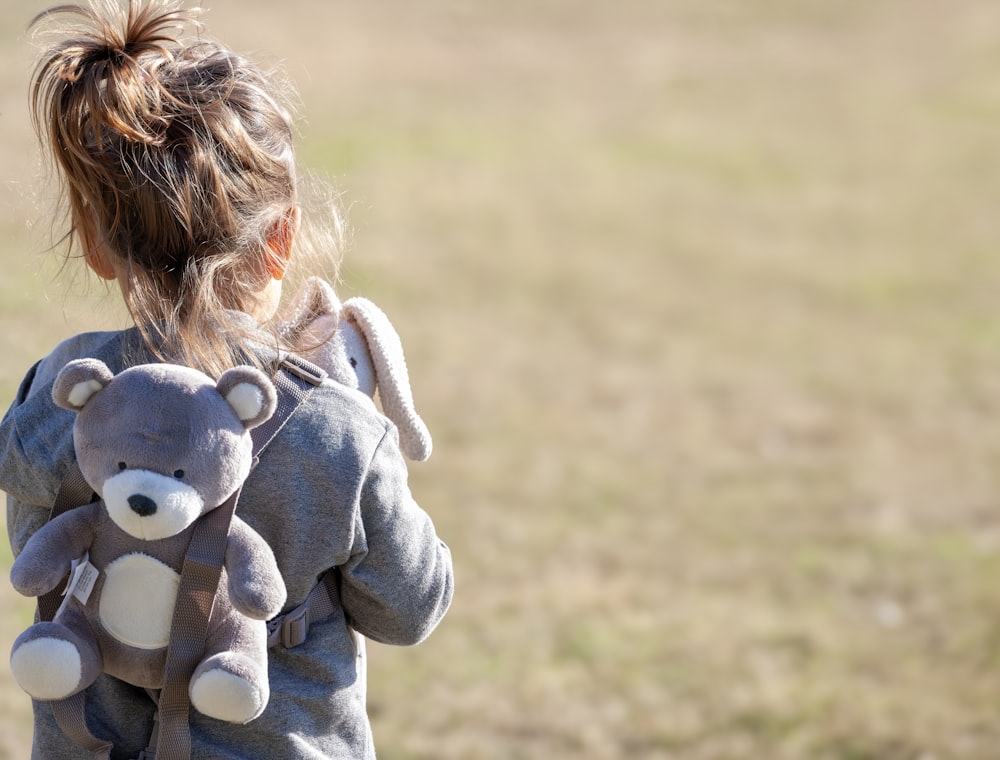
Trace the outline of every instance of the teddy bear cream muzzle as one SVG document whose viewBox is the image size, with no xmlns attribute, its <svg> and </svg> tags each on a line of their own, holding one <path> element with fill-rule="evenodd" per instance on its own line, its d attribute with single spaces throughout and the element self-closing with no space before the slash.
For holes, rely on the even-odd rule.
<svg viewBox="0 0 1000 760">
<path fill-rule="evenodd" d="M 197 490 L 177 479 L 146 470 L 125 470 L 105 480 L 103 488 L 103 495 L 110 517 L 117 526 L 130 535 L 147 541 L 165 538 L 176 535 L 189 526 L 205 512 L 205 505 Z"/>
</svg>

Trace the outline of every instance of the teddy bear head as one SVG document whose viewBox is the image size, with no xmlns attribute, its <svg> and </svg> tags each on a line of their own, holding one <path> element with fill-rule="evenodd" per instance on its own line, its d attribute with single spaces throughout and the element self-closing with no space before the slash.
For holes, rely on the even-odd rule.
<svg viewBox="0 0 1000 760">
<path fill-rule="evenodd" d="M 276 407 L 276 392 L 270 380 L 259 370 L 242 366 L 224 372 L 217 382 L 197 370 L 172 364 L 149 364 L 129 368 L 115 376 L 101 360 L 81 359 L 69 363 L 60 371 L 53 388 L 53 399 L 57 405 L 77 413 L 73 433 L 77 461 L 84 478 L 105 503 L 109 516 L 124 532 L 143 540 L 156 540 L 179 534 L 205 513 L 223 504 L 250 473 L 253 455 L 249 430 L 270 418 Z"/>
</svg>

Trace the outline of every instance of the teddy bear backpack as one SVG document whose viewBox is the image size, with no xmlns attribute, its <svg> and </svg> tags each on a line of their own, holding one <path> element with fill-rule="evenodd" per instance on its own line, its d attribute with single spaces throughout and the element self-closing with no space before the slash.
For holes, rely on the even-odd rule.
<svg viewBox="0 0 1000 760">
<path fill-rule="evenodd" d="M 39 598 L 39 620 L 20 635 L 12 648 L 11 670 L 19 684 L 34 698 L 50 702 L 59 727 L 95 758 L 110 758 L 111 744 L 91 734 L 85 722 L 84 690 L 103 672 L 146 689 L 158 705 L 153 735 L 138 760 L 184 760 L 190 756 L 189 708 L 234 723 L 245 723 L 261 714 L 268 701 L 267 648 L 277 643 L 293 647 L 305 641 L 309 622 L 324 619 L 334 610 L 326 575 L 298 608 L 280 616 L 287 595 L 270 546 L 235 513 L 241 486 L 262 452 L 327 373 L 322 368 L 288 353 L 271 379 L 252 367 L 235 367 L 215 381 L 194 369 L 168 364 L 140 365 L 115 375 L 98 359 L 80 359 L 67 364 L 57 378 L 52 395 L 57 404 L 75 412 L 74 437 L 78 470 L 63 480 L 50 520 L 33 535 L 12 565 L 11 580 L 18 592 Z"/>
</svg>

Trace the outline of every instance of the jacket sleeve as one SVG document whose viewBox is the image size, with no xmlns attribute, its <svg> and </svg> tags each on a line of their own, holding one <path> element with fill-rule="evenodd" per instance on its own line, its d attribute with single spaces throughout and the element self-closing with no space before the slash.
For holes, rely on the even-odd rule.
<svg viewBox="0 0 1000 760">
<path fill-rule="evenodd" d="M 73 458 L 72 429 L 72 414 L 55 406 L 46 392 L 49 384 L 42 385 L 36 376 L 37 365 L 27 373 L 13 402 L 0 424 L 0 489 L 7 494 L 7 522 L 8 536 L 15 555 L 19 552 L 32 533 L 46 521 L 62 477 Z M 31 432 L 28 436 L 22 434 L 26 430 Z"/>
<path fill-rule="evenodd" d="M 447 611 L 453 595 L 453 574 L 450 550 L 438 537 L 431 519 L 414 501 L 408 488 L 406 466 L 400 452 L 395 428 L 390 428 L 377 447 L 362 481 L 355 531 L 355 548 L 349 560 L 341 568 L 341 602 L 351 624 L 358 632 L 380 643 L 402 645 L 417 644 L 430 634 Z"/>
<path fill-rule="evenodd" d="M 8 509 L 7 520 L 10 539 L 16 553 L 21 548 L 31 532 L 46 519 L 63 479 L 75 461 L 73 442 L 74 413 L 56 406 L 51 397 L 52 384 L 62 367 L 70 360 L 86 356 L 102 359 L 116 373 L 123 368 L 122 332 L 111 331 L 79 334 L 62 342 L 28 371 L 9 409 L 0 424 L 0 490 L 8 495 Z"/>
</svg>

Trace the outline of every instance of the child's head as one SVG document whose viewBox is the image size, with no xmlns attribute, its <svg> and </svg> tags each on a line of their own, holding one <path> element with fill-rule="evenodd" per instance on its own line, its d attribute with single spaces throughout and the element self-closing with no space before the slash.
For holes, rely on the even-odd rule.
<svg viewBox="0 0 1000 760">
<path fill-rule="evenodd" d="M 194 25 L 190 14 L 157 1 L 122 0 L 122 9 L 63 6 L 39 15 L 33 24 L 69 22 L 57 42 L 45 51 L 34 74 L 31 93 L 32 113 L 41 140 L 55 161 L 68 204 L 71 248 L 76 241 L 94 272 L 119 283 L 131 314 L 157 352 L 213 372 L 222 369 L 231 357 L 232 341 L 222 336 L 240 334 L 233 312 L 247 312 L 266 322 L 273 311 L 272 297 L 287 265 L 298 224 L 298 205 L 291 118 L 279 101 L 278 87 L 250 62 L 212 41 L 182 42 L 183 28 Z"/>
</svg>

